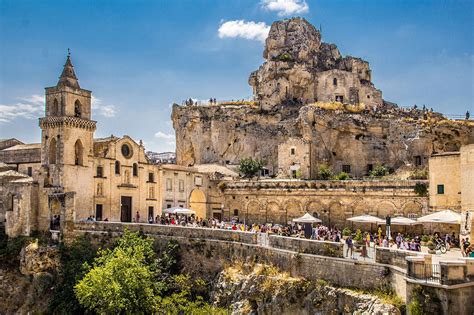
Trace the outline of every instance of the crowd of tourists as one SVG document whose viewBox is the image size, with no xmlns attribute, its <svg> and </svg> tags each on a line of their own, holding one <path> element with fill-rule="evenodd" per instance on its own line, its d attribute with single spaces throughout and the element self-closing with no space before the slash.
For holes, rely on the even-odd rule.
<svg viewBox="0 0 474 315">
<path fill-rule="evenodd" d="M 193 227 L 200 227 L 259 233 L 265 233 L 291 237 L 306 238 L 324 241 L 341 242 L 345 243 L 347 257 L 353 257 L 353 251 L 355 246 L 362 247 L 361 257 L 368 257 L 368 249 L 377 246 L 404 250 L 421 251 L 421 246 L 423 242 L 432 241 L 435 245 L 440 244 L 444 245 L 448 251 L 452 247 L 459 247 L 463 256 L 474 256 L 474 245 L 471 245 L 468 238 L 459 239 L 454 233 L 441 236 L 438 232 L 430 236 L 411 235 L 398 233 L 392 238 L 388 238 L 380 225 L 375 233 L 357 231 L 357 233 L 347 232 L 345 228 L 342 231 L 335 227 L 331 228 L 321 224 L 315 226 L 311 226 L 310 230 L 305 229 L 305 225 L 295 223 L 283 225 L 284 224 L 246 224 L 242 222 L 236 217 L 226 221 L 215 218 L 211 219 L 207 219 L 199 218 L 194 215 L 164 214 L 155 217 L 149 216 L 147 220 L 149 224 L 174 225 Z M 142 222 L 138 211 L 132 219 L 132 222 Z M 52 219 L 52 226 L 59 226 L 59 216 Z M 83 221 L 90 222 L 95 222 L 97 219 L 91 216 Z"/>
</svg>

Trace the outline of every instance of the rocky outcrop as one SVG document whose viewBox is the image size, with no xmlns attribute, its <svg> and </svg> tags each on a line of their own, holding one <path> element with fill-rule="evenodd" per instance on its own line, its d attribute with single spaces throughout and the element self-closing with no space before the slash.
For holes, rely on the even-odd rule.
<svg viewBox="0 0 474 315">
<path fill-rule="evenodd" d="M 309 158 L 307 162 L 308 171 L 304 178 L 315 178 L 318 167 L 321 163 L 329 164 L 337 172 L 342 171 L 342 165 L 351 165 L 351 175 L 357 177 L 366 175 L 370 165 L 383 164 L 394 170 L 402 166 L 413 166 L 418 162 L 425 166 L 431 154 L 450 151 L 458 151 L 461 145 L 474 142 L 474 123 L 467 121 L 450 121 L 437 114 L 419 110 L 407 111 L 396 107 L 377 111 L 348 107 L 335 107 L 330 103 L 326 105 L 282 106 L 270 111 L 265 111 L 249 106 L 198 106 L 186 107 L 175 105 L 173 109 L 172 118 L 176 134 L 176 144 L 177 163 L 183 165 L 215 163 L 220 164 L 238 164 L 240 159 L 249 157 L 263 159 L 272 174 L 284 174 L 290 167 L 290 149 L 284 150 L 286 144 L 296 138 L 302 145 L 297 148 L 293 159 L 299 163 L 303 163 L 303 152 L 308 152 Z"/>
<path fill-rule="evenodd" d="M 474 125 L 472 121 L 451 121 L 429 110 L 407 110 L 399 108 L 394 104 L 382 100 L 381 93 L 371 82 L 371 72 L 368 62 L 356 57 L 342 57 L 336 45 L 321 42 L 321 36 L 318 30 L 303 18 L 292 18 L 273 23 L 266 41 L 264 53 L 265 63 L 250 75 L 249 82 L 253 89 L 255 102 L 234 102 L 230 105 L 198 106 L 173 106 L 172 118 L 176 136 L 176 147 L 177 163 L 188 166 L 213 163 L 224 165 L 238 164 L 241 159 L 250 157 L 264 160 L 270 174 L 287 177 L 298 170 L 301 178 L 315 178 L 320 164 L 329 164 L 336 173 L 344 171 L 355 177 L 365 176 L 376 164 L 382 164 L 395 171 L 402 166 L 426 167 L 430 154 L 449 151 L 458 151 L 462 144 L 474 143 Z"/>
<path fill-rule="evenodd" d="M 400 309 L 390 304 L 385 304 L 378 298 L 372 295 L 359 293 L 351 290 L 332 287 L 324 281 L 313 283 L 304 279 L 291 277 L 287 274 L 279 272 L 275 267 L 261 265 L 239 265 L 228 268 L 221 272 L 215 286 L 213 297 L 215 305 L 232 309 L 232 314 L 289 314 L 293 315 L 302 314 L 339 314 L 343 313 L 372 314 L 400 314 Z"/>
<path fill-rule="evenodd" d="M 23 248 L 20 254 L 20 272 L 24 275 L 33 275 L 44 273 L 55 273 L 59 267 L 60 261 L 59 252 L 57 247 L 47 247 L 39 246 L 37 241 L 30 244 Z"/>
<path fill-rule="evenodd" d="M 263 55 L 266 61 L 258 70 L 252 73 L 249 78 L 249 84 L 253 87 L 254 97 L 259 103 L 262 109 L 269 110 L 281 104 L 292 102 L 309 103 L 319 101 L 334 101 L 338 100 L 345 103 L 357 104 L 361 102 L 370 106 L 382 106 L 381 92 L 375 88 L 371 81 L 371 72 L 368 62 L 361 59 L 348 56 L 343 58 L 336 45 L 321 42 L 320 32 L 303 18 L 293 18 L 272 23 Z"/>
</svg>

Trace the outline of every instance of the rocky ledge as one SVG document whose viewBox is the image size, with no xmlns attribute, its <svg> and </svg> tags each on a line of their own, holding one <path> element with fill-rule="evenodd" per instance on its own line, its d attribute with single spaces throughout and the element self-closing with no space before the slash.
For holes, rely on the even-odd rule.
<svg viewBox="0 0 474 315">
<path fill-rule="evenodd" d="M 259 264 L 251 265 L 238 264 L 222 271 L 217 280 L 213 294 L 213 300 L 215 305 L 228 308 L 235 314 L 289 314 L 293 315 L 304 314 L 400 314 L 400 310 L 396 306 L 384 303 L 381 299 L 373 295 L 361 293 L 353 290 L 333 287 L 324 281 L 313 282 L 300 278 L 293 278 L 286 273 L 282 273 L 274 267 Z"/>
</svg>

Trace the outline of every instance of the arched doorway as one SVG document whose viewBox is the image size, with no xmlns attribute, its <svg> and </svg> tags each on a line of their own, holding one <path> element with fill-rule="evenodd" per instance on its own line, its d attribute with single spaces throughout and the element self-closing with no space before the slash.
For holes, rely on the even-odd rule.
<svg viewBox="0 0 474 315">
<path fill-rule="evenodd" d="M 207 207 L 206 198 L 205 194 L 200 189 L 196 188 L 191 192 L 190 199 L 190 208 L 196 212 L 196 216 L 199 218 L 206 218 Z"/>
</svg>

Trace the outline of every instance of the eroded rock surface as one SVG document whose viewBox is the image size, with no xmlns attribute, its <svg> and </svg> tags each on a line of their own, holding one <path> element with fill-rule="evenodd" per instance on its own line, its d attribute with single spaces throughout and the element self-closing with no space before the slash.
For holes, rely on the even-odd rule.
<svg viewBox="0 0 474 315">
<path fill-rule="evenodd" d="M 226 268 L 219 276 L 213 297 L 215 304 L 222 307 L 230 307 L 233 314 L 342 314 L 400 314 L 399 309 L 391 304 L 385 304 L 378 298 L 369 294 L 363 294 L 347 289 L 335 288 L 322 281 L 318 283 L 312 283 L 303 279 L 290 277 L 272 267 L 261 265 Z"/>
<path fill-rule="evenodd" d="M 294 18 L 273 22 L 265 46 L 263 56 L 266 61 L 257 71 L 252 72 L 249 78 L 249 83 L 253 88 L 255 99 L 259 101 L 261 108 L 267 110 L 286 102 L 292 102 L 309 103 L 319 101 L 338 101 L 354 104 L 363 103 L 369 106 L 379 106 L 383 104 L 381 91 L 376 89 L 371 80 L 371 71 L 368 62 L 351 56 L 342 57 L 336 45 L 321 42 L 320 32 L 312 25 L 303 18 Z"/>
<path fill-rule="evenodd" d="M 303 178 L 315 178 L 319 164 L 329 164 L 337 172 L 342 171 L 342 165 L 351 165 L 351 176 L 359 177 L 367 174 L 369 165 L 383 164 L 394 170 L 402 166 L 414 166 L 418 159 L 424 167 L 430 154 L 451 151 L 458 151 L 461 145 L 474 142 L 474 123 L 466 121 L 450 121 L 437 114 L 417 110 L 407 111 L 395 107 L 376 112 L 364 110 L 359 112 L 325 109 L 313 105 L 299 106 L 282 106 L 271 111 L 265 111 L 249 106 L 199 106 L 185 107 L 174 105 L 172 119 L 176 134 L 177 164 L 188 165 L 213 163 L 224 164 L 238 164 L 240 159 L 249 157 L 263 159 L 271 173 L 286 176 L 292 163 L 302 164 Z M 291 156 L 290 147 L 295 147 L 295 154 Z"/>
</svg>

